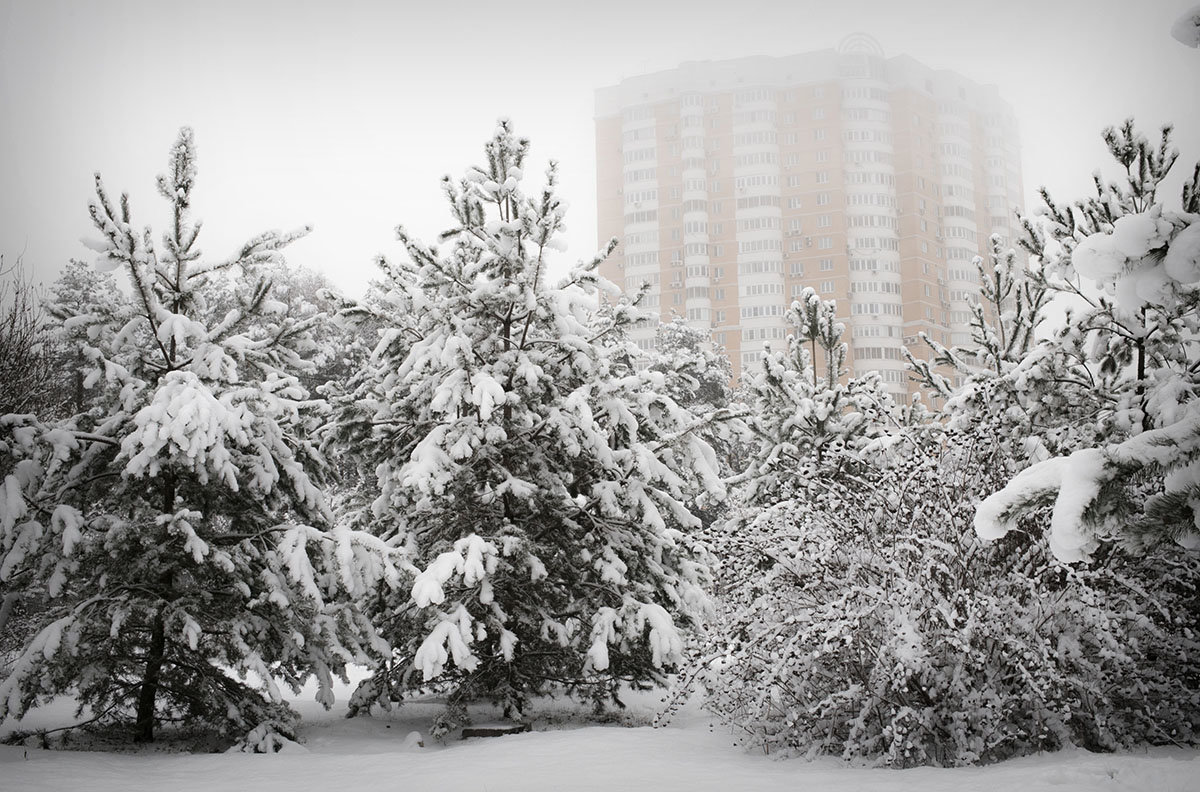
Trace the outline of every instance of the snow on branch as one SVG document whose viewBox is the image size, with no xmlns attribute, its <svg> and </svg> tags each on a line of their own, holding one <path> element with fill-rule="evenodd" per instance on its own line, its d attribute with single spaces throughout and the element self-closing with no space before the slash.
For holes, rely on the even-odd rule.
<svg viewBox="0 0 1200 792">
<path fill-rule="evenodd" d="M 1192 514 L 1192 528 L 1175 539 L 1188 548 L 1200 548 L 1200 428 L 1200 411 L 1193 410 L 1192 415 L 1167 427 L 1146 432 L 1104 449 L 1084 449 L 1037 463 L 1018 474 L 1003 488 L 986 498 L 978 507 L 974 523 L 976 533 L 985 540 L 998 539 L 1016 527 L 1016 521 L 1025 509 L 1052 499 L 1053 508 L 1048 537 L 1052 551 L 1059 560 L 1070 562 L 1087 560 L 1096 548 L 1104 528 L 1102 501 L 1106 485 L 1141 468 L 1167 469 L 1164 492 L 1158 499 L 1183 498 Z"/>
</svg>

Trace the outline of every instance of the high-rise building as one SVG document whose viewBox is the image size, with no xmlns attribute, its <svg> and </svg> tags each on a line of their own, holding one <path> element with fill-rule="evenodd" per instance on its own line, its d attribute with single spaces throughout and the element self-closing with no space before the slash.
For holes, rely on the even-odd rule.
<svg viewBox="0 0 1200 792">
<path fill-rule="evenodd" d="M 806 285 L 838 304 L 851 346 L 848 362 L 854 372 L 875 369 L 898 395 L 909 391 L 901 346 L 923 356 L 919 331 L 949 345 L 968 341 L 968 301 L 979 289 L 973 258 L 988 255 L 991 234 L 1012 240 L 1023 193 L 1016 126 L 1012 111 L 992 86 L 984 86 L 949 71 L 931 69 L 907 56 L 885 58 L 873 39 L 856 34 L 836 49 L 785 57 L 687 63 L 674 70 L 631 78 L 596 93 L 599 236 L 602 243 L 615 236 L 621 244 L 601 272 L 632 295 L 643 282 L 650 285 L 643 302 L 666 320 L 675 314 L 712 331 L 715 342 L 727 350 L 736 374 L 762 357 L 765 343 L 779 345 L 786 334 L 785 310 Z M 643 350 L 653 345 L 654 327 L 634 333 Z"/>
</svg>

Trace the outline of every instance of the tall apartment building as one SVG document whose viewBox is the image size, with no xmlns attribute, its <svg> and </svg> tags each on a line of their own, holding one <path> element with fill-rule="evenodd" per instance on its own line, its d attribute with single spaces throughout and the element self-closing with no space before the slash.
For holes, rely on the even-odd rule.
<svg viewBox="0 0 1200 792">
<path fill-rule="evenodd" d="M 765 343 L 779 346 L 787 333 L 784 312 L 805 285 L 837 303 L 851 343 L 851 371 L 877 370 L 897 395 L 910 391 L 900 347 L 920 353 L 919 331 L 947 344 L 967 342 L 968 301 L 979 289 L 973 257 L 987 254 L 992 233 L 1011 239 L 1023 193 L 1016 127 L 1012 111 L 995 90 L 948 71 L 931 69 L 906 56 L 885 58 L 872 39 L 854 35 L 836 49 L 787 57 L 687 63 L 674 70 L 632 78 L 596 93 L 599 236 L 602 244 L 615 236 L 621 244 L 601 272 L 632 295 L 644 281 L 651 286 L 644 302 L 665 320 L 676 314 L 712 331 L 716 343 L 726 348 L 736 375 L 762 357 Z M 635 340 L 645 350 L 653 344 L 654 328 L 637 330 Z"/>
</svg>

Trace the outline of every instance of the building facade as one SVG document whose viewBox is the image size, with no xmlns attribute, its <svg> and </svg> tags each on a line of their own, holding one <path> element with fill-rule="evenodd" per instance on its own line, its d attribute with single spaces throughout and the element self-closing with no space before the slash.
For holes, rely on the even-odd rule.
<svg viewBox="0 0 1200 792">
<path fill-rule="evenodd" d="M 980 288 L 973 259 L 988 254 L 992 233 L 1011 241 L 1023 193 L 1016 126 L 1012 111 L 995 90 L 948 71 L 935 71 L 906 56 L 885 58 L 872 39 L 855 35 L 837 49 L 787 57 L 689 63 L 671 71 L 631 78 L 596 93 L 598 222 L 601 245 L 614 236 L 621 243 L 601 272 L 631 295 L 649 283 L 643 303 L 666 320 L 676 314 L 712 332 L 715 343 L 726 348 L 736 375 L 762 358 L 766 344 L 779 347 L 787 333 L 784 313 L 806 285 L 836 302 L 850 342 L 848 361 L 853 374 L 875 369 L 898 396 L 915 388 L 905 373 L 901 346 L 924 357 L 920 331 L 948 345 L 968 341 L 969 302 Z M 653 346 L 654 327 L 636 330 L 635 339 L 644 350 Z"/>
</svg>

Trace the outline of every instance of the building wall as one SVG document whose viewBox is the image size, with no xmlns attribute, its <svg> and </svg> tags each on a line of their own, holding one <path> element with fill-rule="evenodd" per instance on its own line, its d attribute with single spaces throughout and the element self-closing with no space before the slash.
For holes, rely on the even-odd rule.
<svg viewBox="0 0 1200 792">
<path fill-rule="evenodd" d="M 684 64 L 675 70 L 633 78 L 597 92 L 598 221 L 601 245 L 614 236 L 621 244 L 601 272 L 632 296 L 644 282 L 650 286 L 643 303 L 668 320 L 674 313 L 712 331 L 716 343 L 726 348 L 736 375 L 759 360 L 768 344 L 780 345 L 786 333 L 785 309 L 806 285 L 836 302 L 852 345 L 848 363 L 853 373 L 877 369 L 897 395 L 915 389 L 904 373 L 901 345 L 923 357 L 920 331 L 944 343 L 965 342 L 967 301 L 978 290 L 972 258 L 988 253 L 991 232 L 1011 239 L 1022 193 L 1018 142 L 1012 111 L 994 91 L 950 72 L 934 71 L 905 56 L 885 59 L 877 52 L 846 48 L 793 56 Z M 635 340 L 646 350 L 653 344 L 653 327 L 635 331 Z"/>
</svg>

